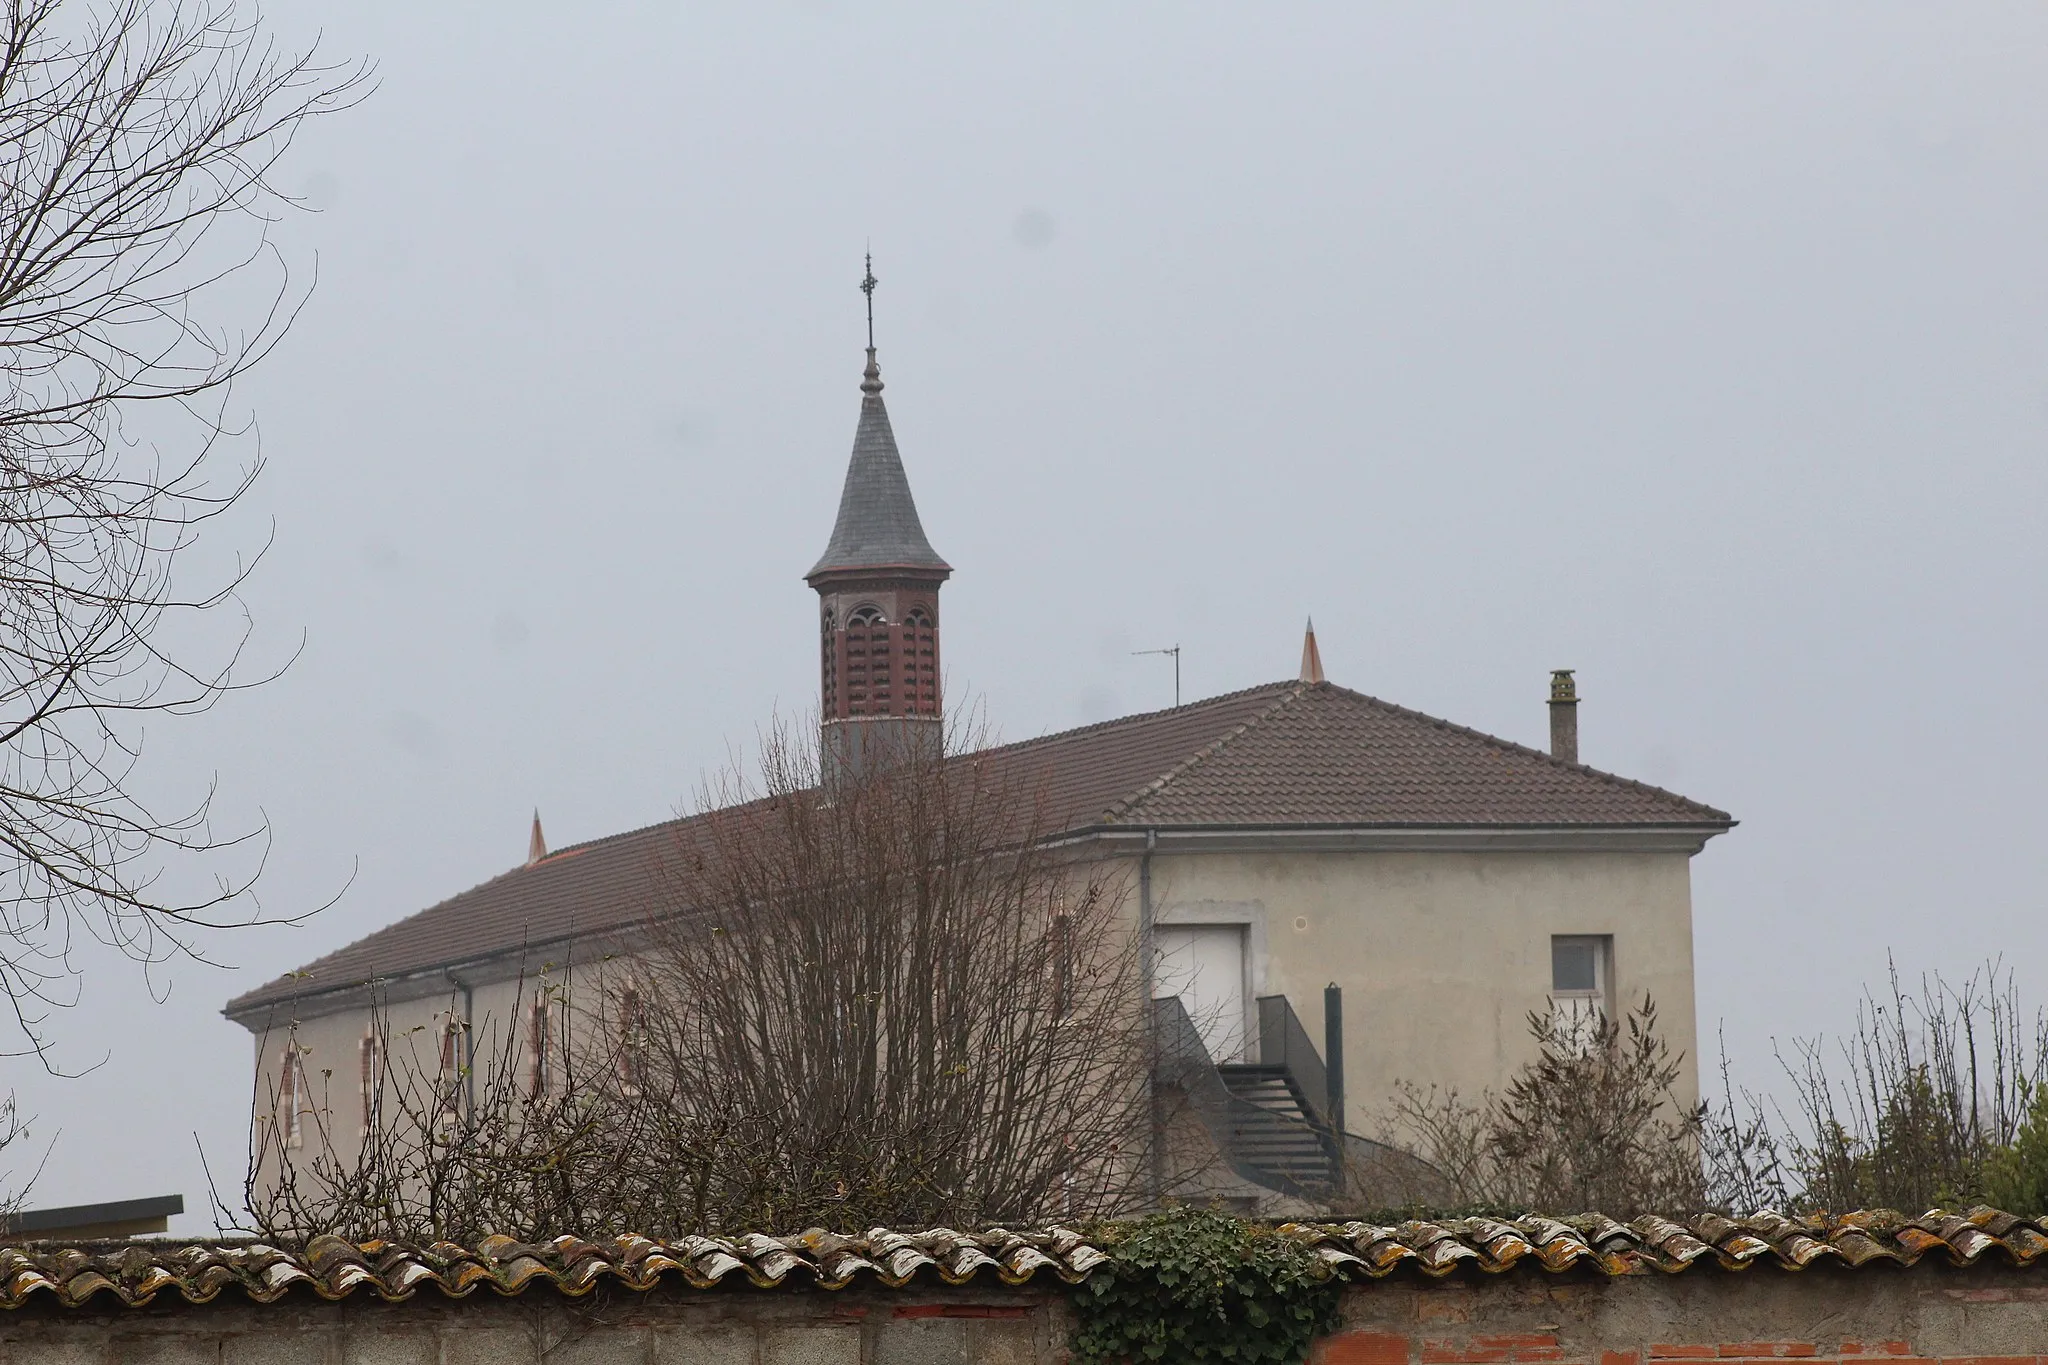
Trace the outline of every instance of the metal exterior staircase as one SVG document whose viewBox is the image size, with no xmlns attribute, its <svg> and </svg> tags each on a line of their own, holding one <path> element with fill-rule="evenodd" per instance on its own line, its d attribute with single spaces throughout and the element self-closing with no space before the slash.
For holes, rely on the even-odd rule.
<svg viewBox="0 0 2048 1365">
<path fill-rule="evenodd" d="M 1216 1068 L 1227 1090 L 1240 1104 L 1231 1106 L 1227 1136 L 1229 1147 L 1246 1164 L 1304 1189 L 1333 1190 L 1337 1180 L 1327 1128 L 1309 1104 L 1298 1081 L 1286 1066 L 1261 1064 L 1226 1064 Z"/>
<path fill-rule="evenodd" d="M 1165 998 L 1154 1001 L 1161 1054 L 1160 1080 L 1186 1093 L 1227 1164 L 1244 1179 L 1285 1194 L 1311 1199 L 1327 1198 L 1338 1185 L 1337 1146 L 1321 1108 L 1328 1092 L 1321 1062 L 1284 997 L 1260 998 L 1260 1062 L 1215 1065 L 1179 998 Z"/>
<path fill-rule="evenodd" d="M 1284 996 L 1260 997 L 1258 1062 L 1215 1064 L 1179 998 L 1153 1000 L 1157 1049 L 1156 1084 L 1177 1090 L 1201 1123 L 1225 1165 L 1249 1183 L 1327 1207 L 1339 1197 L 1357 1197 L 1363 1188 L 1388 1207 L 1413 1202 L 1443 1202 L 1453 1197 L 1443 1173 L 1411 1153 L 1339 1129 L 1330 1119 L 1343 1112 L 1341 1077 L 1331 1077 Z M 1342 1006 L 1326 995 L 1326 1014 Z"/>
</svg>

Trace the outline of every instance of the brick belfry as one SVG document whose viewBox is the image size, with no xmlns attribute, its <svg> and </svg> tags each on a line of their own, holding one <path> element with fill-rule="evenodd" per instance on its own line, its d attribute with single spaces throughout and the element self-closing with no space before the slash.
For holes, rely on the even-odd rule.
<svg viewBox="0 0 2048 1365">
<path fill-rule="evenodd" d="M 860 415 L 837 518 L 825 552 L 805 577 L 821 600 L 821 773 L 828 782 L 911 752 L 937 752 L 942 744 L 944 723 L 939 652 L 939 589 L 953 570 L 931 547 L 922 528 L 884 404 L 873 333 L 873 277 L 870 259 L 861 287 L 868 299 L 868 343 Z"/>
</svg>

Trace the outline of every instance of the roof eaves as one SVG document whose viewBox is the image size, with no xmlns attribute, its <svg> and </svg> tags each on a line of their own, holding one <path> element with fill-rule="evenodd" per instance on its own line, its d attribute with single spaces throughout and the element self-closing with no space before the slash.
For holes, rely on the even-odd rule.
<svg viewBox="0 0 2048 1365">
<path fill-rule="evenodd" d="M 949 563 L 935 555 L 929 560 L 899 559 L 837 563 L 820 562 L 805 575 L 805 580 L 815 586 L 817 580 L 830 576 L 888 577 L 894 574 L 939 575 L 950 576 L 953 571 Z"/>
<path fill-rule="evenodd" d="M 1722 833 L 1737 822 L 1730 820 L 1664 821 L 1495 821 L 1491 822 L 1436 820 L 1394 821 L 1176 821 L 1170 828 L 1177 833 L 1225 832 L 1262 833 L 1334 833 L 1388 831 L 1524 831 L 1553 833 L 1646 832 Z M 1127 833 L 1148 827 L 1143 822 L 1106 821 L 1069 827 L 1056 833 L 1064 838 L 1093 833 Z M 1169 828 L 1161 824 L 1162 835 Z"/>
<path fill-rule="evenodd" d="M 252 1029 L 256 1016 L 288 1006 L 303 1011 L 299 1018 L 321 1015 L 346 1006 L 372 1004 L 397 999 L 412 999 L 428 993 L 419 989 L 419 982 L 446 982 L 459 989 L 457 978 L 517 960 L 519 967 L 503 976 L 523 975 L 534 955 L 551 948 L 575 945 L 594 935 L 573 931 L 543 940 L 531 941 L 392 972 L 332 982 L 304 990 L 292 990 L 288 984 L 277 990 L 252 992 L 229 1002 L 221 1011 L 223 1017 Z M 489 981 L 479 980 L 468 983 L 481 986 L 502 978 L 494 972 Z"/>
<path fill-rule="evenodd" d="M 751 798 L 727 807 L 662 820 L 555 849 L 539 861 L 510 868 L 376 930 L 373 934 L 384 934 L 438 912 L 448 906 L 502 882 L 544 869 L 592 850 L 669 830 L 680 830 L 716 814 L 742 809 L 764 798 Z M 360 978 L 303 992 L 294 989 L 294 982 L 330 958 L 363 940 L 359 939 L 317 959 L 289 976 L 274 979 L 229 1000 L 221 1013 L 231 1019 L 296 1000 L 316 998 L 327 993 L 359 990 L 385 977 Z M 425 968 L 408 968 L 390 979 L 413 977 L 422 971 L 435 973 L 481 961 L 491 961 L 528 949 L 523 942 Z M 577 936 L 572 934 L 546 940 L 551 944 Z"/>
</svg>

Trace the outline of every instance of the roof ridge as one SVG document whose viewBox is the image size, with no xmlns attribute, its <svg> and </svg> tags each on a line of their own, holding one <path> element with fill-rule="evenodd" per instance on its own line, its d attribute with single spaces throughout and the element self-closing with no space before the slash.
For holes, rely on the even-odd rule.
<svg viewBox="0 0 2048 1365">
<path fill-rule="evenodd" d="M 1296 688 L 1298 684 L 1288 681 L 1248 686 L 1173 707 L 1123 715 L 1077 727 L 975 749 L 958 757 L 983 757 L 1188 712 L 1267 691 L 1278 694 Z M 608 844 L 664 828 L 683 825 L 714 815 L 738 809 L 766 798 L 757 795 L 745 797 L 730 804 L 706 808 L 555 848 L 539 863 L 518 865 L 474 885 L 469 891 L 571 853 Z"/>
<path fill-rule="evenodd" d="M 1165 773 L 1144 787 L 1108 807 L 1102 817 L 1105 821 L 1114 821 L 1157 794 L 1167 786 L 1221 751 L 1242 735 L 1301 698 L 1310 686 L 1297 683 L 1282 689 L 1273 702 L 1210 743 L 1176 764 Z"/>
<path fill-rule="evenodd" d="M 1423 722 L 1439 729 L 1536 758 L 1553 767 L 1586 775 L 1618 788 L 1663 797 L 1731 824 L 1736 823 L 1727 812 L 1667 789 L 1599 769 L 1583 763 L 1567 762 L 1544 750 L 1422 712 L 1334 683 L 1325 682 L 1309 686 L 1329 690 L 1406 718 Z"/>
<path fill-rule="evenodd" d="M 995 745 L 973 751 L 976 756 L 986 756 L 1024 749 L 1056 741 L 1143 723 L 1178 714 L 1188 713 L 1217 704 L 1234 701 L 1262 692 L 1279 693 L 1299 686 L 1292 680 L 1248 686 L 1172 707 L 1114 717 L 1110 719 Z"/>
</svg>

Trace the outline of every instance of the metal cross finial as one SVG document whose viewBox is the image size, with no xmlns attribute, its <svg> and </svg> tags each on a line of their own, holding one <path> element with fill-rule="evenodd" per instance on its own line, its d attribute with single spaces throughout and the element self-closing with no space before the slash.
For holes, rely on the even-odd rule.
<svg viewBox="0 0 2048 1365">
<path fill-rule="evenodd" d="M 874 330 L 873 297 L 878 281 L 872 271 L 872 252 L 866 254 L 866 267 L 864 277 L 860 287 L 867 301 L 868 346 L 871 351 L 874 347 Z"/>
</svg>

